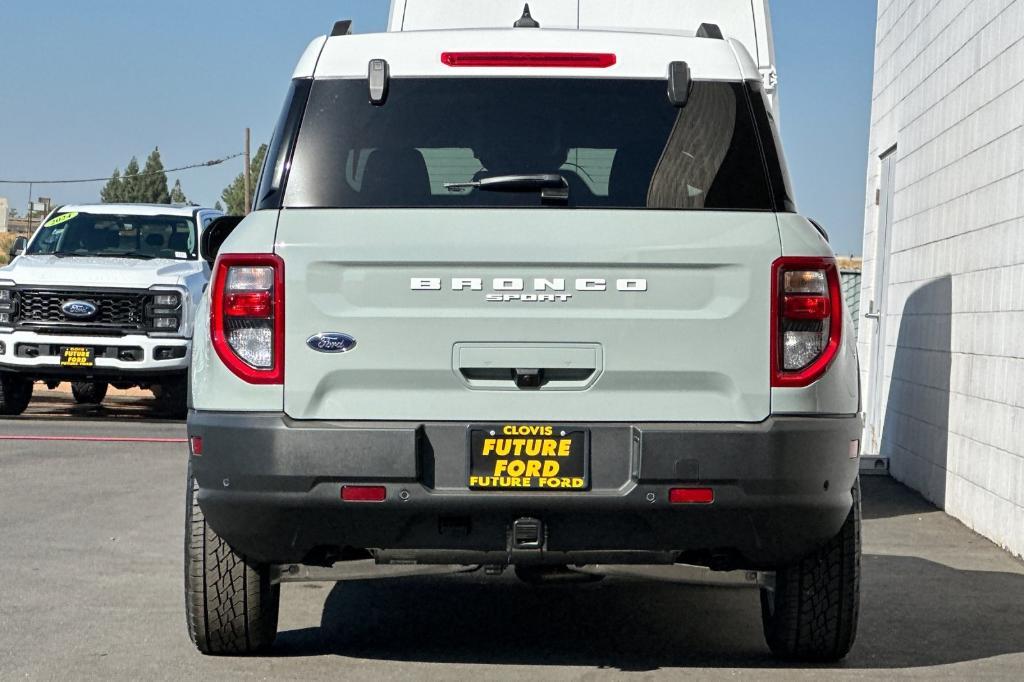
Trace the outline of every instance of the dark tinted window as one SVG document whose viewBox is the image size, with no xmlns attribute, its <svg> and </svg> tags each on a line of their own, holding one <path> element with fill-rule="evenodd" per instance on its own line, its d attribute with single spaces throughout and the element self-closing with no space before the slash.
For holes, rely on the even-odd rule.
<svg viewBox="0 0 1024 682">
<path fill-rule="evenodd" d="M 195 223 L 190 217 L 176 216 L 129 216 L 66 212 L 54 216 L 39 229 L 26 252 L 30 255 L 49 255 L 103 257 L 133 257 L 193 260 L 197 258 L 197 236 Z"/>
<path fill-rule="evenodd" d="M 696 82 L 688 105 L 680 110 L 667 101 L 665 80 L 510 78 L 392 79 L 388 100 L 382 107 L 369 104 L 366 80 L 327 80 L 314 82 L 292 159 L 284 201 L 285 207 L 529 207 L 542 205 L 538 192 L 504 193 L 449 188 L 445 185 L 506 174 L 559 173 L 569 182 L 569 207 L 747 210 L 776 210 L 752 108 L 761 105 L 760 97 L 752 101 L 744 83 Z"/>
</svg>

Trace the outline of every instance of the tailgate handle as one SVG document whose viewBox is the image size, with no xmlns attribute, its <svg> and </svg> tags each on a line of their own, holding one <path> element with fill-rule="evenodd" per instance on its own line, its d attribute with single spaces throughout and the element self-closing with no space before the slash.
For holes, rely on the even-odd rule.
<svg viewBox="0 0 1024 682">
<path fill-rule="evenodd" d="M 544 389 L 581 390 L 591 386 L 601 372 L 602 361 L 600 346 L 585 344 L 545 345 L 535 344 L 457 344 L 454 360 L 455 370 L 470 387 L 481 389 L 534 390 Z"/>
<path fill-rule="evenodd" d="M 489 383 L 502 383 L 524 390 L 537 389 L 547 386 L 555 386 L 559 384 L 573 385 L 588 382 L 595 373 L 597 368 L 520 368 L 498 367 L 461 367 L 458 371 L 471 385 Z"/>
</svg>

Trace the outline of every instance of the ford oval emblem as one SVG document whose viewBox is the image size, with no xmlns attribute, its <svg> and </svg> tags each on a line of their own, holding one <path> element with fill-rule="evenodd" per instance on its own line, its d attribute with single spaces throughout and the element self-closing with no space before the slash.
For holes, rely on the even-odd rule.
<svg viewBox="0 0 1024 682">
<path fill-rule="evenodd" d="M 326 332 L 311 336 L 307 341 L 307 345 L 313 350 L 323 353 L 344 353 L 353 350 L 356 346 L 356 340 L 352 337 L 344 333 Z"/>
<path fill-rule="evenodd" d="M 61 310 L 66 317 L 77 319 L 88 319 L 94 317 L 98 311 L 98 307 L 91 302 L 78 300 L 65 301 L 61 306 Z"/>
</svg>

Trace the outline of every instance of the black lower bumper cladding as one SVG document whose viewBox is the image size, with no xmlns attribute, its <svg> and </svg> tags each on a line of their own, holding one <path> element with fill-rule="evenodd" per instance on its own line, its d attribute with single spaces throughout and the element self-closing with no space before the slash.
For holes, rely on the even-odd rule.
<svg viewBox="0 0 1024 682">
<path fill-rule="evenodd" d="M 202 438 L 202 453 L 191 455 L 191 469 L 199 484 L 199 501 L 212 528 L 239 552 L 264 563 L 327 563 L 354 550 L 369 550 L 381 560 L 432 563 L 701 563 L 726 568 L 771 569 L 806 555 L 838 532 L 850 510 L 859 461 L 850 455 L 852 442 L 860 438 L 862 423 L 858 416 L 814 417 L 774 417 L 757 424 L 703 424 L 673 423 L 584 425 L 590 434 L 590 485 L 586 491 L 473 491 L 468 486 L 467 434 L 473 425 L 466 423 L 346 422 L 298 422 L 282 414 L 191 412 L 188 424 L 189 437 Z M 672 504 L 669 491 L 683 487 L 711 488 L 715 500 L 710 504 Z M 383 502 L 344 502 L 340 491 L 348 485 L 384 488 Z M 531 547 L 516 547 L 513 530 L 524 520 L 539 522 L 543 537 Z"/>
</svg>

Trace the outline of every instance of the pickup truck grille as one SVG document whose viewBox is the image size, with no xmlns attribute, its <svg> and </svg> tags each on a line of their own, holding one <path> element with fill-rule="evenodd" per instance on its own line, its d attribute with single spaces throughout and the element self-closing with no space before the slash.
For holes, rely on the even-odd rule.
<svg viewBox="0 0 1024 682">
<path fill-rule="evenodd" d="M 152 321 L 148 313 L 153 296 L 152 292 L 122 291 L 20 289 L 14 293 L 15 311 L 12 321 L 15 328 L 58 333 L 89 333 L 103 335 L 117 335 L 152 331 Z M 64 303 L 72 300 L 90 302 L 98 308 L 97 313 L 90 319 L 76 319 L 68 316 L 60 309 Z"/>
</svg>

